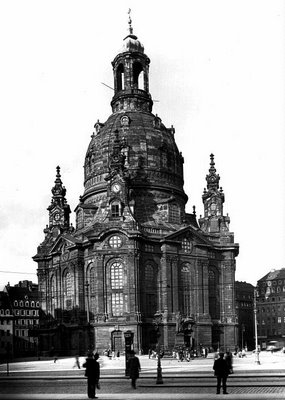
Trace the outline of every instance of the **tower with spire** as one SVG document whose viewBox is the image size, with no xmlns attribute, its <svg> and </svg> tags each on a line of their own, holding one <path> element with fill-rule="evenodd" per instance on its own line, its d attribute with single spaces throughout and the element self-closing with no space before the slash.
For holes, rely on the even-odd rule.
<svg viewBox="0 0 285 400">
<path fill-rule="evenodd" d="M 204 206 L 204 217 L 199 219 L 200 226 L 203 231 L 211 233 L 215 233 L 228 232 L 229 228 L 230 219 L 228 215 L 226 216 L 223 215 L 223 205 L 225 198 L 222 187 L 219 186 L 220 175 L 216 173 L 214 158 L 214 154 L 210 154 L 210 166 L 209 173 L 206 177 L 207 185 L 207 190 L 205 187 L 202 197 L 203 202 Z"/>
<path fill-rule="evenodd" d="M 134 350 L 145 352 L 157 346 L 158 337 L 165 350 L 182 347 L 199 352 L 201 343 L 206 347 L 235 349 L 236 341 L 236 323 L 234 295 L 235 260 L 239 247 L 229 229 L 229 217 L 223 215 L 224 196 L 215 167 L 214 156 L 210 155 L 210 169 L 206 178 L 207 186 L 203 194 L 204 216 L 197 221 L 195 207 L 192 213 L 186 210 L 188 198 L 184 190 L 183 157 L 176 144 L 174 126 L 166 127 L 159 116 L 152 111 L 153 103 L 149 88 L 149 59 L 133 30 L 132 21 L 129 13 L 128 31 L 120 51 L 113 60 L 114 94 L 111 100 L 111 114 L 105 122 L 97 121 L 86 152 L 84 166 L 84 190 L 75 209 L 75 230 L 69 224 L 70 209 L 65 199 L 66 191 L 62 183 L 58 166 L 49 212 L 49 224 L 45 230 L 46 236 L 34 258 L 38 265 L 39 289 L 42 299 L 41 306 L 46 317 L 42 323 L 42 349 L 49 350 L 51 342 L 58 354 L 75 355 L 92 348 L 102 351 L 110 347 L 115 352 L 125 350 L 125 335 L 132 333 Z"/>
<path fill-rule="evenodd" d="M 51 204 L 47 209 L 49 212 L 49 228 L 57 227 L 62 231 L 70 229 L 70 220 L 69 222 L 71 212 L 70 207 L 67 203 L 66 196 L 66 190 L 61 181 L 60 168 L 61 167 L 57 166 L 56 171 L 56 175 L 55 184 L 51 190 L 52 194 Z"/>
</svg>

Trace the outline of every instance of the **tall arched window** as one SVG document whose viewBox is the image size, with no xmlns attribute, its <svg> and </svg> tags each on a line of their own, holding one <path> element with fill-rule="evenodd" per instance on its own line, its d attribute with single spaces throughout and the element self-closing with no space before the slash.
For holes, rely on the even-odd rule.
<svg viewBox="0 0 285 400">
<path fill-rule="evenodd" d="M 135 88 L 143 90 L 144 88 L 143 73 L 143 69 L 141 64 L 137 62 L 135 62 L 133 66 L 133 80 L 134 88 Z"/>
<path fill-rule="evenodd" d="M 110 268 L 110 284 L 112 293 L 111 294 L 111 299 L 112 315 L 115 316 L 119 316 L 123 315 L 124 308 L 124 304 L 123 291 L 124 285 L 123 264 L 119 261 L 114 261 Z"/>
<path fill-rule="evenodd" d="M 53 274 L 50 280 L 50 284 L 51 298 L 51 313 L 54 317 L 54 314 L 56 306 L 56 279 L 54 275 Z"/>
<path fill-rule="evenodd" d="M 209 282 L 209 312 L 212 319 L 219 319 L 220 317 L 219 295 L 219 284 L 218 273 L 216 269 L 212 268 L 210 268 L 208 272 Z"/>
<path fill-rule="evenodd" d="M 179 288 L 179 297 L 180 299 L 179 304 L 181 312 L 186 316 L 191 316 L 191 267 L 190 263 L 183 263 L 180 267 Z"/>
<path fill-rule="evenodd" d="M 89 298 L 88 297 L 89 304 L 89 308 L 90 312 L 94 315 L 96 312 L 96 303 L 95 299 L 96 299 L 95 295 L 96 287 L 95 268 L 94 264 L 92 263 L 88 266 L 87 275 L 87 279 L 89 286 L 88 294 Z"/>
<path fill-rule="evenodd" d="M 156 267 L 152 262 L 148 262 L 145 266 L 143 271 L 144 275 L 143 280 L 143 288 L 142 292 L 143 296 L 143 311 L 146 316 L 151 317 L 156 313 L 157 309 L 157 271 Z"/>
<path fill-rule="evenodd" d="M 71 310 L 73 306 L 74 286 L 74 277 L 72 273 L 70 271 L 66 270 L 63 275 L 63 290 L 64 304 L 64 308 L 67 310 Z"/>
<path fill-rule="evenodd" d="M 124 90 L 124 68 L 123 64 L 120 64 L 117 69 L 116 79 L 117 87 L 117 91 Z"/>
</svg>

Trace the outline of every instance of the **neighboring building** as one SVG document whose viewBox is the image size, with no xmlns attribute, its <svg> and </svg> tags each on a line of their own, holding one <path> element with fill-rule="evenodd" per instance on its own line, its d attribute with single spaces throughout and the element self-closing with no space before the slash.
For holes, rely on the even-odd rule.
<svg viewBox="0 0 285 400">
<path fill-rule="evenodd" d="M 13 340 L 13 357 L 33 356 L 37 354 L 38 350 L 38 331 L 40 314 L 40 307 L 37 286 L 30 281 L 23 281 L 14 286 L 7 285 L 5 286 L 3 295 L 6 295 L 9 300 L 9 302 L 11 313 L 11 318 L 13 321 L 13 334 L 11 337 Z"/>
<path fill-rule="evenodd" d="M 207 186 L 202 196 L 204 214 L 197 223 L 195 212 L 187 213 L 185 209 L 188 198 L 183 189 L 183 157 L 175 142 L 175 128 L 166 128 L 159 117 L 152 113 L 153 102 L 149 90 L 149 60 L 142 45 L 133 33 L 130 20 L 130 32 L 124 40 L 123 48 L 112 62 L 114 77 L 114 95 L 111 102 L 112 113 L 105 123 L 97 122 L 86 154 L 84 166 L 84 192 L 76 209 L 76 228 L 70 224 L 70 210 L 58 166 L 49 209 L 49 223 L 44 231 L 45 239 L 38 247 L 37 253 L 33 258 L 38 264 L 38 273 L 40 300 L 46 318 L 41 321 L 40 347 L 44 351 L 52 350 L 59 354 L 82 354 L 90 347 L 94 347 L 100 351 L 109 347 L 116 351 L 124 349 L 124 333 L 132 331 L 135 351 L 145 351 L 156 345 L 159 331 L 161 344 L 166 350 L 180 345 L 197 349 L 200 344 L 210 347 L 228 347 L 232 349 L 237 345 L 237 330 L 234 287 L 236 262 L 239 246 L 234 241 L 234 234 L 229 231 L 230 218 L 223 213 L 224 193 L 219 184 L 220 177 L 216 172 L 214 156 L 210 155 L 210 168 L 206 178 Z"/>
<path fill-rule="evenodd" d="M 281 346 L 285 345 L 285 268 L 277 270 L 272 270 L 257 282 L 257 287 L 258 291 L 257 296 L 257 311 L 258 333 L 258 343 L 262 350 L 266 348 L 269 341 L 275 341 L 280 342 Z"/>
<path fill-rule="evenodd" d="M 235 281 L 235 289 L 236 309 L 238 324 L 238 340 L 237 344 L 240 349 L 245 348 L 252 351 L 255 347 L 254 318 L 254 286 L 246 282 Z"/>
<path fill-rule="evenodd" d="M 11 308 L 8 294 L 2 291 L 0 293 L 0 363 L 6 361 L 8 356 L 8 358 L 13 356 L 14 349 L 13 346 L 13 313 Z"/>
</svg>

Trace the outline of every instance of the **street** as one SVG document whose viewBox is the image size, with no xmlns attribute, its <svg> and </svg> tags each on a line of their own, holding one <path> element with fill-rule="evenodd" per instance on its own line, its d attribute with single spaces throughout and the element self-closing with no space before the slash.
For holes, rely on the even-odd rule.
<svg viewBox="0 0 285 400">
<path fill-rule="evenodd" d="M 201 359 L 196 359 L 188 363 L 170 359 L 162 359 L 163 379 L 163 384 L 156 385 L 156 359 L 150 359 L 146 356 L 140 356 L 142 369 L 136 390 L 132 389 L 129 381 L 124 374 L 124 358 L 110 360 L 105 357 L 101 357 L 101 389 L 97 391 L 97 396 L 102 399 L 203 399 L 216 398 L 216 380 L 212 372 L 213 358 Z M 5 364 L 0 365 L 0 399 L 12 399 L 16 398 L 27 399 L 86 399 L 86 380 L 83 369 L 74 368 L 74 360 L 70 358 L 60 359 L 55 363 L 51 360 L 23 362 L 10 364 L 9 369 L 9 376 L 7 376 L 7 368 Z M 244 359 L 234 358 L 234 374 L 228 377 L 228 399 L 285 399 L 285 354 L 262 353 L 260 357 L 261 365 L 256 365 L 254 354 L 250 354 Z"/>
</svg>

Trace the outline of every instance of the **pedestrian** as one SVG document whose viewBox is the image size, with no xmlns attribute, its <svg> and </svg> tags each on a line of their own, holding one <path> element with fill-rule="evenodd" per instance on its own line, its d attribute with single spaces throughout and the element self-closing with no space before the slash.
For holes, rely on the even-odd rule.
<svg viewBox="0 0 285 400">
<path fill-rule="evenodd" d="M 228 374 L 229 374 L 229 367 L 227 362 L 224 358 L 224 353 L 220 353 L 219 358 L 216 360 L 214 362 L 213 368 L 215 372 L 215 376 L 217 377 L 217 394 L 220 394 L 221 383 L 222 381 L 223 393 L 224 394 L 228 394 L 227 391 L 227 386 L 226 386 Z"/>
<path fill-rule="evenodd" d="M 79 356 L 75 356 L 75 363 L 73 367 L 73 368 L 77 367 L 79 370 L 80 368 Z"/>
<path fill-rule="evenodd" d="M 229 351 L 231 350 L 227 350 L 226 354 L 225 355 L 225 359 L 228 365 L 229 370 L 229 374 L 232 374 L 233 372 L 233 357 L 231 352 Z"/>
<path fill-rule="evenodd" d="M 131 385 L 135 390 L 136 388 L 136 381 L 139 377 L 139 373 L 141 369 L 139 358 L 135 356 L 135 352 L 133 351 L 131 351 L 130 357 L 128 361 L 129 376 L 130 376 L 131 381 Z"/>
<path fill-rule="evenodd" d="M 93 353 L 89 353 L 85 363 L 83 365 L 84 368 L 86 368 L 85 375 L 87 378 L 87 392 L 88 398 L 97 398 L 96 393 L 96 388 L 100 389 L 99 381 L 100 377 L 100 366 L 98 361 L 97 360 L 99 359 L 99 355 L 97 352 L 93 357 Z"/>
</svg>

